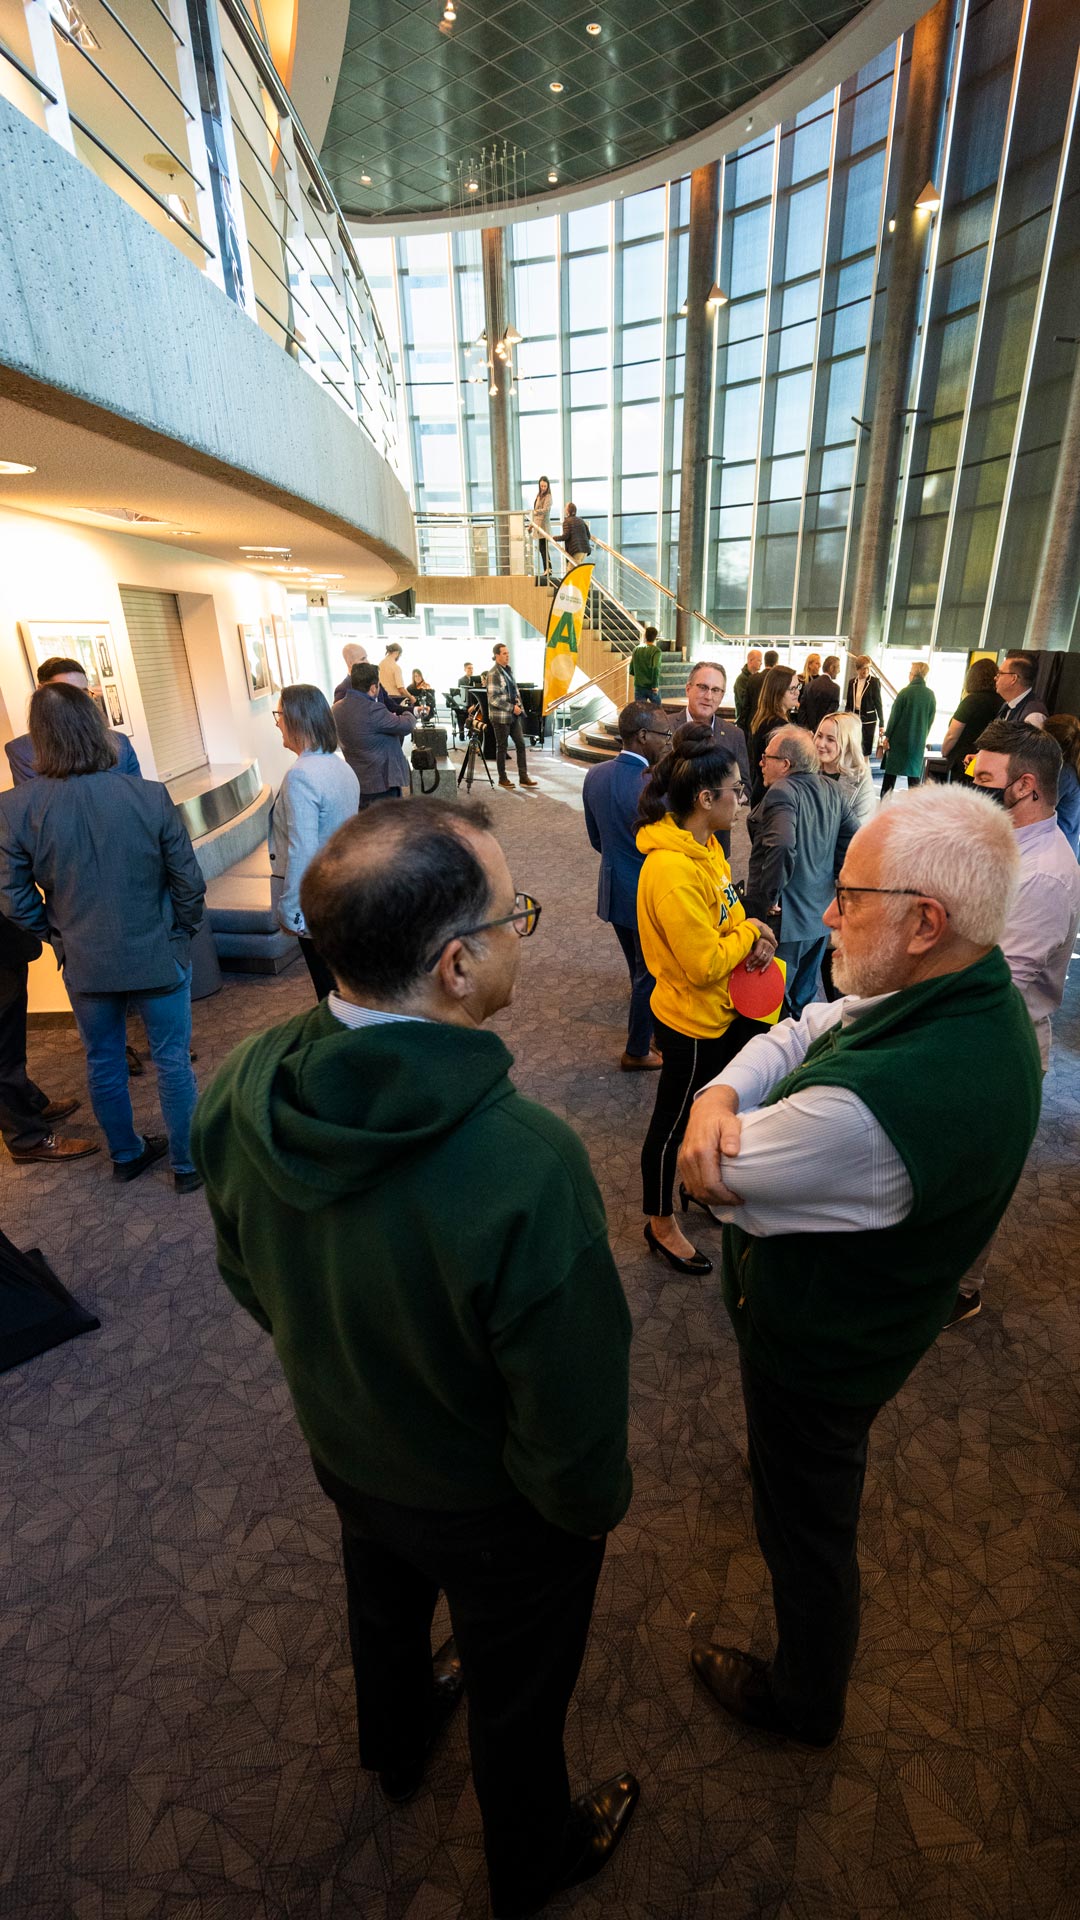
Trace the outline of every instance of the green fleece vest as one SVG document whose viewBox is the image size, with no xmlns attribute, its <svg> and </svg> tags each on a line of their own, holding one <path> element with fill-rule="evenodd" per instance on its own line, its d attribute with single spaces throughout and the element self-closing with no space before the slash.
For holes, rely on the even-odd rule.
<svg viewBox="0 0 1080 1920">
<path fill-rule="evenodd" d="M 909 1216 L 897 1226 L 876 1231 L 752 1237 L 737 1227 L 724 1228 L 723 1295 L 743 1352 L 752 1366 L 792 1390 L 823 1400 L 866 1406 L 890 1399 L 943 1328 L 964 1274 L 991 1239 L 1017 1184 L 1039 1121 L 1041 1068 L 1032 1024 L 999 948 L 965 971 L 905 989 L 843 1029 L 837 1024 L 812 1045 L 801 1065 L 772 1090 L 767 1105 L 812 1085 L 847 1088 L 869 1108 L 905 1162 L 915 1196 Z"/>
</svg>

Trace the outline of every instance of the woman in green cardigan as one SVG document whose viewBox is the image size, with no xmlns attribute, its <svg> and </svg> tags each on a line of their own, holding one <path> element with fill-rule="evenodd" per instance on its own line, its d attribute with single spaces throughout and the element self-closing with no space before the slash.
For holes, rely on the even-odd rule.
<svg viewBox="0 0 1080 1920">
<path fill-rule="evenodd" d="M 887 731 L 882 737 L 883 761 L 882 797 L 891 790 L 898 776 L 906 776 L 908 788 L 920 784 L 923 776 L 926 741 L 936 713 L 936 698 L 926 684 L 928 662 L 913 662 L 909 671 L 909 684 L 898 693 L 890 714 Z"/>
</svg>

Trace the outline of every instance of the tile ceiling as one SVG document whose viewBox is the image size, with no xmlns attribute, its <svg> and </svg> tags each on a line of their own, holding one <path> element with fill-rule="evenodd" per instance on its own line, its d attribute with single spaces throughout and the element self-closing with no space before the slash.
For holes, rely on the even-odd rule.
<svg viewBox="0 0 1080 1920">
<path fill-rule="evenodd" d="M 459 206 L 461 175 L 491 144 L 515 146 L 527 155 L 518 190 L 531 198 L 587 184 L 629 164 L 640 163 L 750 103 L 761 91 L 813 55 L 866 5 L 866 0 L 607 0 L 570 8 L 564 17 L 523 0 L 489 0 L 484 6 L 453 0 L 458 16 L 450 32 L 440 32 L 444 0 L 350 0 L 350 18 L 335 98 L 322 150 L 322 161 L 345 212 L 358 216 L 436 215 Z M 600 22 L 600 36 L 587 35 L 587 22 Z M 563 83 L 560 95 L 549 91 L 553 79 Z M 551 169 L 558 172 L 557 188 L 547 182 Z"/>
</svg>

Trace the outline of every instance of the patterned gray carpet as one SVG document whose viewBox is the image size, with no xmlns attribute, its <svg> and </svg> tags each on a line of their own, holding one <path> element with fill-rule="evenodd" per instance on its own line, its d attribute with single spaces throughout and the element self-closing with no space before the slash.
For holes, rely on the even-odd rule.
<svg viewBox="0 0 1080 1920">
<path fill-rule="evenodd" d="M 514 1007 L 500 1019 L 522 1089 L 565 1115 L 587 1140 L 637 1327 L 633 1364 L 634 1502 L 607 1555 L 590 1652 L 567 1735 L 573 1776 L 583 1782 L 629 1764 L 643 1778 L 642 1808 L 612 1870 L 552 1911 L 633 1920 L 900 1920 L 909 1916 L 1075 1920 L 1080 1879 L 1080 1524 L 1076 1443 L 1080 1429 L 1080 968 L 1059 1024 L 1040 1137 L 987 1273 L 983 1316 L 943 1338 L 875 1427 L 863 1522 L 864 1628 L 845 1736 L 829 1756 L 800 1755 L 730 1724 L 693 1686 L 686 1662 L 690 1637 L 711 1631 L 767 1649 L 771 1617 L 752 1533 L 733 1340 L 712 1284 L 679 1283 L 642 1246 L 636 1161 L 654 1088 L 649 1077 L 619 1074 L 627 982 L 613 937 L 593 919 L 595 875 L 569 769 L 554 768 L 539 796 L 495 794 L 494 813 L 517 880 L 545 905 Z M 455 1725 L 417 1802 L 392 1813 L 354 1763 L 354 1715 L 333 1513 L 316 1490 L 269 1344 L 217 1281 L 202 1197 L 177 1199 L 163 1173 L 115 1188 L 100 1160 L 61 1171 L 13 1165 L 0 1163 L 0 1224 L 20 1245 L 38 1244 L 103 1327 L 0 1379 L 0 1916 L 53 1920 L 481 1920 L 487 1902 L 462 1721 Z M 234 977 L 194 1015 L 202 1083 L 240 1037 L 309 1003 L 308 977 L 300 966 L 275 981 Z M 32 1067 L 52 1094 L 85 1089 L 75 1034 L 54 1030 L 32 1036 Z M 150 1078 L 136 1083 L 137 1113 L 149 1125 L 156 1113 Z M 971 1125 L 994 1131 L 972 1087 Z"/>
</svg>

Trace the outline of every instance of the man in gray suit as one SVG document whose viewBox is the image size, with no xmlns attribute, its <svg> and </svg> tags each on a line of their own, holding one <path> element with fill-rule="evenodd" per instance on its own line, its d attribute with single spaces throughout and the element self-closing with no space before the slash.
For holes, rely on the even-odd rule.
<svg viewBox="0 0 1080 1920">
<path fill-rule="evenodd" d="M 59 682 L 71 685 L 88 692 L 88 681 L 81 663 L 69 657 L 52 657 L 44 662 L 37 671 L 38 686 Z M 6 743 L 5 748 L 15 787 L 34 779 L 37 771 L 29 732 Z M 126 735 L 113 731 L 109 733 L 116 749 L 116 770 L 123 773 L 140 776 L 141 768 L 131 742 Z"/>
<path fill-rule="evenodd" d="M 829 938 L 821 919 L 834 894 L 836 876 L 860 822 L 838 784 L 822 776 L 813 743 L 803 728 L 794 724 L 777 729 L 769 738 L 761 762 L 766 791 L 748 819 L 751 848 L 745 905 L 748 916 L 761 918 L 778 930 L 777 957 L 787 965 L 787 1005 L 795 1018 L 820 994 L 820 969 Z"/>
<path fill-rule="evenodd" d="M 351 691 L 333 706 L 333 715 L 344 758 L 356 775 L 360 786 L 359 811 L 380 799 L 400 796 L 409 783 L 409 771 L 400 742 L 414 731 L 415 719 L 411 713 L 392 713 L 379 700 L 379 669 L 373 663 L 362 663 L 351 668 Z"/>
</svg>

